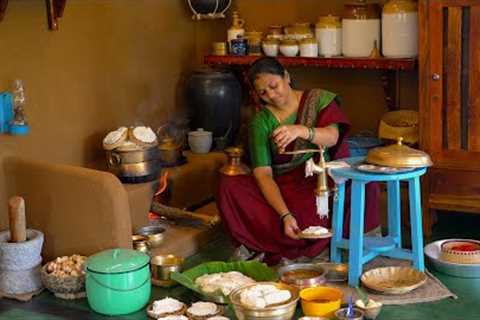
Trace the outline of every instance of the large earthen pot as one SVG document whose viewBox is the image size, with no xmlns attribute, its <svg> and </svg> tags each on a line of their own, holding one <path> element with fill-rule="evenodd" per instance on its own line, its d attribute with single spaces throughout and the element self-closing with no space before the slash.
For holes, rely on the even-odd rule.
<svg viewBox="0 0 480 320">
<path fill-rule="evenodd" d="M 213 137 L 223 137 L 228 133 L 227 141 L 229 145 L 233 140 L 240 126 L 240 109 L 242 102 L 242 90 L 240 82 L 234 74 L 230 71 L 222 69 L 202 68 L 193 72 L 187 82 L 186 89 L 186 100 L 192 119 L 190 126 L 193 129 L 202 128 L 213 133 Z"/>
</svg>

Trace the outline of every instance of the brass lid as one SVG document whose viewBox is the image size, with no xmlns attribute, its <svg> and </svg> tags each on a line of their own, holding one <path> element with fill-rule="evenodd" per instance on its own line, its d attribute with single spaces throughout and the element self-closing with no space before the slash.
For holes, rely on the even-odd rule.
<svg viewBox="0 0 480 320">
<path fill-rule="evenodd" d="M 341 17 L 329 15 L 327 16 L 320 16 L 317 23 L 316 24 L 316 28 L 341 28 L 342 26 L 340 18 Z"/>
<path fill-rule="evenodd" d="M 369 19 L 380 19 L 380 6 L 376 3 L 368 3 L 364 0 L 359 0 L 351 2 L 345 4 L 343 18 L 346 19 L 362 20 Z"/>
<path fill-rule="evenodd" d="M 413 13 L 418 11 L 418 7 L 417 3 L 411 0 L 390 0 L 384 5 L 382 13 L 386 14 L 405 13 Z"/>
<path fill-rule="evenodd" d="M 430 156 L 426 153 L 420 150 L 414 149 L 402 144 L 403 138 L 399 137 L 396 144 L 394 144 L 384 147 L 375 148 L 370 150 L 367 155 L 366 162 L 377 165 L 393 167 L 410 167 L 408 168 L 426 167 L 431 166 L 432 162 Z"/>
</svg>

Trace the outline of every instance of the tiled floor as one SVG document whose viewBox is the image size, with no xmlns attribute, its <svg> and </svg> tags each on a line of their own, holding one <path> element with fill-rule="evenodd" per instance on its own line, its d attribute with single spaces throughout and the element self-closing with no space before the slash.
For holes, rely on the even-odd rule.
<svg viewBox="0 0 480 320">
<path fill-rule="evenodd" d="M 459 297 L 457 300 L 447 299 L 432 303 L 412 304 L 404 306 L 385 306 L 377 320 L 407 320 L 426 319 L 445 320 L 468 320 L 480 319 L 480 279 L 466 279 L 450 277 L 432 270 L 435 275 L 453 292 Z M 20 319 L 38 320 L 49 319 L 109 319 L 91 311 L 85 299 L 73 302 L 56 299 L 49 292 L 44 292 L 30 302 L 22 303 L 9 300 L 0 300 L 0 318 L 9 320 Z M 438 224 L 434 226 L 433 240 L 448 238 L 463 237 L 480 239 L 480 215 L 468 215 L 451 213 L 440 215 Z M 202 248 L 200 253 L 188 259 L 185 267 L 188 268 L 204 261 L 226 259 L 232 254 L 232 248 L 228 241 L 223 238 Z M 178 297 L 185 302 L 190 302 L 196 298 L 186 289 L 179 286 L 168 289 L 153 288 L 152 299 L 157 299 L 168 295 Z M 142 310 L 133 314 L 115 318 L 132 320 L 141 319 L 147 319 L 146 312 Z M 299 306 L 296 319 L 302 314 Z"/>
</svg>

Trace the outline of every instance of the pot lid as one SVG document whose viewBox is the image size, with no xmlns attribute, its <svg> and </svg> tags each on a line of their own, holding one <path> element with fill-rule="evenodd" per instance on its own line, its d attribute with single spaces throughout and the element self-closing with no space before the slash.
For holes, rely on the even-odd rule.
<svg viewBox="0 0 480 320">
<path fill-rule="evenodd" d="M 199 128 L 195 131 L 191 131 L 187 134 L 189 135 L 194 136 L 208 136 L 212 134 L 212 132 L 206 131 L 205 132 L 203 128 Z"/>
<path fill-rule="evenodd" d="M 327 15 L 329 16 L 320 16 L 317 23 L 316 24 L 316 28 L 341 28 L 342 26 L 340 17 L 331 15 Z"/>
<path fill-rule="evenodd" d="M 118 249 L 113 249 L 102 251 L 91 256 L 87 259 L 86 266 L 88 270 L 100 273 L 122 273 L 136 270 L 144 266 L 149 263 L 150 258 L 148 255 L 138 251 L 130 249 L 124 249 L 116 248 Z"/>
<path fill-rule="evenodd" d="M 179 144 L 176 143 L 174 138 L 168 137 L 163 139 L 159 145 L 159 149 L 162 150 L 174 150 L 179 148 Z"/>
<path fill-rule="evenodd" d="M 426 153 L 420 150 L 414 149 L 402 144 L 403 138 L 399 137 L 396 144 L 394 144 L 384 147 L 378 147 L 370 150 L 367 155 L 366 161 L 373 164 L 392 167 L 410 167 L 408 168 L 426 167 L 431 166 L 432 162 L 430 156 Z"/>
</svg>

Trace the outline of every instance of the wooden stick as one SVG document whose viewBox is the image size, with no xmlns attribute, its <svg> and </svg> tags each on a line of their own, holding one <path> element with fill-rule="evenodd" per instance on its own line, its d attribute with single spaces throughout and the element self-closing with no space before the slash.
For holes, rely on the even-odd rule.
<svg viewBox="0 0 480 320">
<path fill-rule="evenodd" d="M 280 154 L 292 155 L 299 154 L 307 153 L 322 152 L 322 149 L 302 149 L 304 150 L 287 151 L 280 152 Z"/>
<path fill-rule="evenodd" d="M 18 196 L 13 196 L 15 197 L 10 198 L 8 203 L 9 209 L 9 215 L 10 237 L 10 242 L 22 242 L 26 241 L 26 229 L 25 206 L 25 202 L 23 198 Z"/>
</svg>

